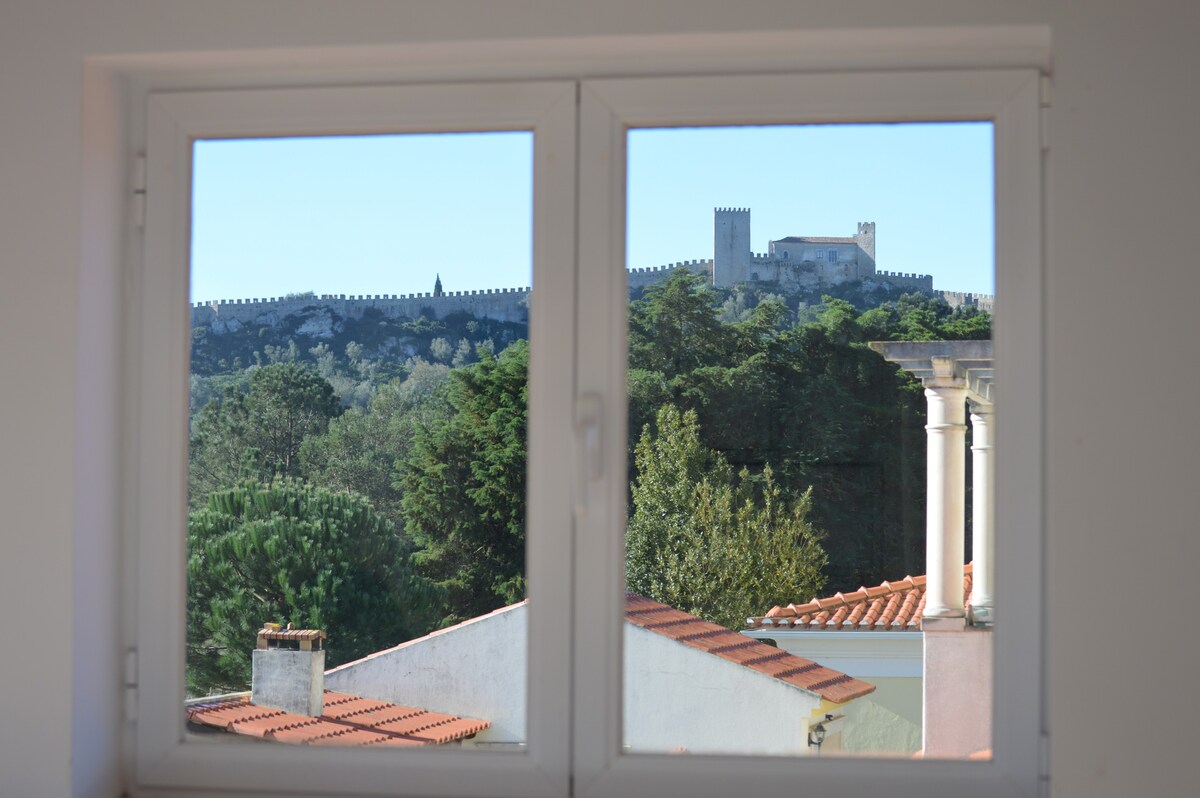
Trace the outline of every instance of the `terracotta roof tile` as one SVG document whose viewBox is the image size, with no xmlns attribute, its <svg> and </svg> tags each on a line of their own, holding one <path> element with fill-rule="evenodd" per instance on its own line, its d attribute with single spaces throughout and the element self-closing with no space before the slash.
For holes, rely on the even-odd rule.
<svg viewBox="0 0 1200 798">
<path fill-rule="evenodd" d="M 360 729 L 352 729 L 339 735 L 316 738 L 306 743 L 310 745 L 355 746 L 376 744 L 388 739 L 388 735 Z"/>
<path fill-rule="evenodd" d="M 740 634 L 726 628 L 636 594 L 628 593 L 626 599 L 626 618 L 628 622 L 690 646 L 817 694 L 830 701 L 841 703 L 875 691 L 875 686 Z"/>
<path fill-rule="evenodd" d="M 850 593 L 840 593 L 824 598 L 816 598 L 804 604 L 790 604 L 786 607 L 775 606 L 765 615 L 746 619 L 750 628 L 789 628 L 818 630 L 916 631 L 920 629 L 925 605 L 926 575 L 916 577 L 908 576 L 901 580 L 888 582 L 872 587 L 862 587 Z M 972 586 L 972 564 L 968 563 L 964 568 L 964 606 L 969 605 Z"/>
<path fill-rule="evenodd" d="M 455 716 L 439 713 L 425 712 L 410 717 L 382 724 L 376 727 L 380 730 L 403 735 L 413 735 L 430 730 L 435 727 L 459 719 Z"/>
<path fill-rule="evenodd" d="M 319 717 L 313 718 L 254 705 L 245 697 L 192 705 L 188 709 L 188 722 L 218 728 L 242 735 L 291 744 L 355 746 L 362 745 L 395 745 L 406 746 L 437 745 L 463 739 L 490 727 L 489 721 L 459 717 L 326 690 L 324 700 L 324 713 Z"/>
<path fill-rule="evenodd" d="M 257 632 L 259 638 L 271 640 L 297 641 L 306 640 L 324 640 L 327 636 L 324 631 L 312 629 L 278 629 L 265 627 Z"/>
</svg>

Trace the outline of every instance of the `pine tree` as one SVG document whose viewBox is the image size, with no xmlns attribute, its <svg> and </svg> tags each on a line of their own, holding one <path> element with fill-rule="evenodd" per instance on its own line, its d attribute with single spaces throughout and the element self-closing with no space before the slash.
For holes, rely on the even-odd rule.
<svg viewBox="0 0 1200 798">
<path fill-rule="evenodd" d="M 392 525 L 377 515 L 362 496 L 335 492 L 285 478 L 268 484 L 251 481 L 210 495 L 204 508 L 190 514 L 188 536 L 187 669 L 188 691 L 196 695 L 246 689 L 250 678 L 250 659 L 258 628 L 266 621 L 293 623 L 298 628 L 320 628 L 329 634 L 327 666 L 331 667 L 429 632 L 441 609 L 442 591 L 410 569 Z"/>
</svg>

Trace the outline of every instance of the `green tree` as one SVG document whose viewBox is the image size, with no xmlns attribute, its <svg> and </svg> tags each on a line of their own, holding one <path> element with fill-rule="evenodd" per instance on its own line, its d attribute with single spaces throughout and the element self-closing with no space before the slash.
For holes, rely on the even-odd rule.
<svg viewBox="0 0 1200 798">
<path fill-rule="evenodd" d="M 452 413 L 444 422 L 417 429 L 409 456 L 405 459 L 398 479 L 407 531 L 420 548 L 413 558 L 420 571 L 447 589 L 449 611 L 442 623 L 451 623 L 476 616 L 523 598 L 525 587 L 525 516 L 528 344 L 519 340 L 494 357 L 484 350 L 478 362 L 450 372 L 447 396 Z"/>
<path fill-rule="evenodd" d="M 643 299 L 630 303 L 629 336 L 630 368 L 661 372 L 667 380 L 702 366 L 721 364 L 728 356 L 732 338 L 730 329 L 719 320 L 713 292 L 706 286 L 704 276 L 679 268 L 666 280 L 646 289 Z"/>
<path fill-rule="evenodd" d="M 450 359 L 452 351 L 452 347 L 445 337 L 439 337 L 433 339 L 430 346 L 430 351 L 433 358 L 437 361 L 444 362 Z"/>
<path fill-rule="evenodd" d="M 811 507 L 811 490 L 795 501 L 788 501 L 768 465 L 756 481 L 745 468 L 735 478 L 725 458 L 703 447 L 695 412 L 682 413 L 668 404 L 658 412 L 656 435 L 647 426 L 636 448 L 638 478 L 632 487 L 633 509 L 627 532 L 627 588 L 730 628 L 739 628 L 747 617 L 775 604 L 814 594 L 824 585 L 822 570 L 828 560 L 807 517 Z"/>
<path fill-rule="evenodd" d="M 405 527 L 401 507 L 401 492 L 396 483 L 395 464 L 409 457 L 413 440 L 421 430 L 445 423 L 451 411 L 446 397 L 449 368 L 415 360 L 405 381 L 397 379 L 383 385 L 373 393 L 366 408 L 352 407 L 339 417 L 331 420 L 326 433 L 308 436 L 302 444 L 300 453 L 304 475 L 312 482 L 337 491 L 350 491 L 364 495 L 377 511 L 401 530 Z"/>
<path fill-rule="evenodd" d="M 245 689 L 250 679 L 250 653 L 255 643 L 255 631 L 266 621 L 292 622 L 299 628 L 320 628 L 329 634 L 328 667 L 354 659 L 430 631 L 440 609 L 441 591 L 410 569 L 392 525 L 377 515 L 362 496 L 334 492 L 286 478 L 269 484 L 250 482 L 210 495 L 204 507 L 190 514 L 188 532 L 187 672 L 188 691 L 197 695 Z"/>
<path fill-rule="evenodd" d="M 191 438 L 189 478 L 192 508 L 202 505 L 209 493 L 231 487 L 246 477 L 268 482 L 274 475 L 299 476 L 301 472 L 299 453 L 301 444 L 307 436 L 324 432 L 330 419 L 339 414 L 340 408 L 330 382 L 297 363 L 276 363 L 253 370 L 247 392 L 243 393 L 235 387 L 226 389 L 220 399 L 211 400 L 196 417 Z"/>
<path fill-rule="evenodd" d="M 466 365 L 471 356 L 473 349 L 469 340 L 465 338 L 461 338 L 456 348 L 451 363 L 452 367 L 459 368 Z"/>
</svg>

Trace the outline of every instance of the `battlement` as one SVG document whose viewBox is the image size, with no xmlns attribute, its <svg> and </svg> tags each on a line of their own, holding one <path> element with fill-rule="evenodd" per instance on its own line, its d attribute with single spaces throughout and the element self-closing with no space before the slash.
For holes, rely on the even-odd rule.
<svg viewBox="0 0 1200 798">
<path fill-rule="evenodd" d="M 995 296 L 991 294 L 984 294 L 968 292 L 941 291 L 940 294 L 952 308 L 958 308 L 964 306 L 972 306 L 989 313 L 993 312 L 995 303 Z"/>
<path fill-rule="evenodd" d="M 868 282 L 885 284 L 893 287 L 910 288 L 925 292 L 933 292 L 933 276 L 926 274 L 895 272 L 877 270 L 871 277 L 867 278 Z"/>
<path fill-rule="evenodd" d="M 532 287 L 484 289 L 467 291 L 447 292 L 444 296 L 436 297 L 431 293 L 389 294 L 319 294 L 261 298 L 208 300 L 191 303 L 191 308 L 198 309 L 207 308 L 216 311 L 230 310 L 236 308 L 276 308 L 293 305 L 300 307 L 317 303 L 343 302 L 372 303 L 383 301 L 403 301 L 417 299 L 427 299 L 440 300 L 456 297 L 498 295 L 528 295 Z"/>
<path fill-rule="evenodd" d="M 730 287 L 749 281 L 777 282 L 786 290 L 816 290 L 861 279 L 865 285 L 907 288 L 934 294 L 932 275 L 875 270 L 875 222 L 858 222 L 854 239 L 810 239 L 839 245 L 857 243 L 857 255 L 843 259 L 804 261 L 781 259 L 770 253 L 754 253 L 750 247 L 750 208 L 714 208 L 714 256 L 710 259 L 686 260 L 658 266 L 628 269 L 627 284 L 634 291 L 662 281 L 672 272 L 684 268 L 709 277 L 715 287 Z M 527 321 L 530 287 L 443 291 L 439 274 L 433 293 L 353 295 L 337 294 L 304 294 L 279 297 L 205 301 L 192 304 L 192 325 L 209 324 L 218 332 L 250 324 L 274 326 L 282 318 L 297 313 L 335 312 L 345 318 L 361 318 L 369 309 L 389 317 L 410 319 L 431 314 L 439 320 L 458 311 L 509 322 Z M 940 293 L 954 307 L 969 305 L 992 311 L 994 296 L 944 291 Z"/>
<path fill-rule="evenodd" d="M 630 289 L 640 289 L 662 281 L 673 272 L 679 269 L 688 269 L 699 274 L 710 275 L 712 270 L 712 260 L 687 260 L 660 266 L 631 268 L 627 270 L 627 284 Z"/>
<path fill-rule="evenodd" d="M 892 278 L 915 279 L 925 279 L 932 280 L 932 275 L 925 274 L 892 272 L 879 270 L 875 272 L 875 276 L 879 278 Z"/>
<path fill-rule="evenodd" d="M 457 312 L 465 312 L 502 321 L 522 322 L 527 320 L 527 300 L 532 288 L 526 286 L 447 292 L 437 296 L 427 292 L 404 294 L 311 294 L 280 297 L 201 301 L 191 305 L 191 325 L 209 324 L 222 331 L 247 325 L 274 326 L 284 317 L 314 310 L 334 311 L 347 318 L 361 318 L 370 309 L 392 319 L 412 319 L 424 314 L 440 319 Z"/>
<path fill-rule="evenodd" d="M 659 266 L 651 267 L 630 268 L 627 273 L 632 274 L 657 273 L 671 271 L 681 268 L 694 268 L 699 267 L 707 269 L 711 264 L 712 260 L 688 260 Z"/>
</svg>

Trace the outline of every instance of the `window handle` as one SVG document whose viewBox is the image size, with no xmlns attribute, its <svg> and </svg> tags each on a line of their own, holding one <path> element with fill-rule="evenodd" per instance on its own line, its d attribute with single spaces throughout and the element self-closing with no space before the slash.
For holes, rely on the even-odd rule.
<svg viewBox="0 0 1200 798">
<path fill-rule="evenodd" d="M 578 445 L 578 476 L 576 494 L 576 515 L 586 516 L 590 504 L 591 484 L 601 478 L 603 471 L 602 424 L 602 400 L 598 393 L 587 393 L 577 397 L 575 405 L 575 428 Z"/>
</svg>

